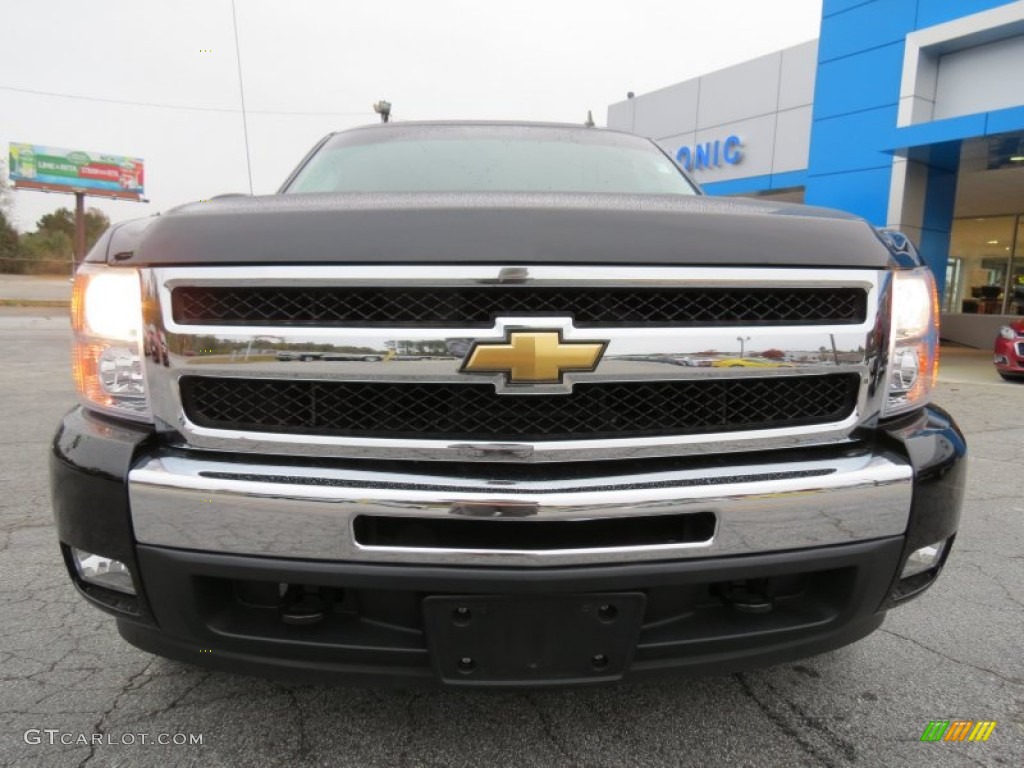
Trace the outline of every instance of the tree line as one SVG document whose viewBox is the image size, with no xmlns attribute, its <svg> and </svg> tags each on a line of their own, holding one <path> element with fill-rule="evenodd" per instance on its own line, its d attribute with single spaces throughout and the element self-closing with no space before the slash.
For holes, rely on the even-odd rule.
<svg viewBox="0 0 1024 768">
<path fill-rule="evenodd" d="M 70 272 L 73 256 L 74 228 L 74 212 L 62 207 L 39 218 L 34 232 L 19 233 L 11 224 L 5 211 L 0 210 L 0 272 L 18 274 L 66 274 Z M 86 249 L 90 248 L 110 224 L 108 217 L 100 210 L 92 208 L 85 213 Z"/>
<path fill-rule="evenodd" d="M 7 187 L 5 169 L 0 163 L 0 272 L 18 274 L 70 274 L 73 257 L 74 229 L 74 212 L 63 206 L 37 220 L 35 232 L 19 233 L 9 219 L 10 191 Z M 108 217 L 99 209 L 91 208 L 86 211 L 85 218 L 86 250 L 90 248 L 110 224 Z"/>
</svg>

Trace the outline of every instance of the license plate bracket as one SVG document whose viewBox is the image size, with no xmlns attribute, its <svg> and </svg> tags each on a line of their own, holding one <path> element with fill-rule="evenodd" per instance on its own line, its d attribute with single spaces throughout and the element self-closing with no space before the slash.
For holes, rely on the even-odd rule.
<svg viewBox="0 0 1024 768">
<path fill-rule="evenodd" d="M 562 684 L 587 681 L 602 682 L 620 679 L 631 661 L 640 630 L 646 598 L 638 592 L 574 595 L 430 596 L 423 600 L 424 625 L 434 669 L 441 680 L 451 685 L 523 685 Z"/>
</svg>

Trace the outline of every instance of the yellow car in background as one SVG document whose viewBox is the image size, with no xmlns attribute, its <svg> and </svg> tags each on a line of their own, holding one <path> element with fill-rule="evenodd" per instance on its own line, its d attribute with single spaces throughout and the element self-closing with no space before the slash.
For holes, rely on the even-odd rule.
<svg viewBox="0 0 1024 768">
<path fill-rule="evenodd" d="M 794 367 L 789 363 L 785 363 L 765 358 L 752 357 L 718 359 L 712 362 L 712 367 L 744 367 L 763 368 L 786 367 Z"/>
</svg>

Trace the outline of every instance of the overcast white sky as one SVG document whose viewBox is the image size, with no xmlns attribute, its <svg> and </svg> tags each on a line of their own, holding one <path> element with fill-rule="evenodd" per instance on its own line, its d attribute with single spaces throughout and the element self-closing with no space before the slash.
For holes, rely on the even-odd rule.
<svg viewBox="0 0 1024 768">
<path fill-rule="evenodd" d="M 387 97 L 397 119 L 497 118 L 583 122 L 588 108 L 603 126 L 607 107 L 631 90 L 639 94 L 817 37 L 822 0 L 236 0 L 255 193 L 271 193 L 311 146 L 330 131 L 375 121 L 371 103 Z M 9 141 L 143 157 L 148 204 L 86 199 L 118 222 L 224 192 L 248 192 L 230 0 L 3 0 L 8 30 L 0 47 L 0 147 L 5 163 Z M 73 196 L 21 191 L 14 193 L 13 218 L 20 230 L 32 229 L 42 213 L 73 204 Z M 12 88 L 112 100 L 195 107 L 176 109 L 30 94 Z"/>
</svg>

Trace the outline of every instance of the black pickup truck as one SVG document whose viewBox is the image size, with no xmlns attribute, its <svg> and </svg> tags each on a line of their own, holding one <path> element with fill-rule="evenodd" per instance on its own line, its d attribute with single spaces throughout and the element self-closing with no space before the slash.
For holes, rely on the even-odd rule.
<svg viewBox="0 0 1024 768">
<path fill-rule="evenodd" d="M 889 610 L 931 586 L 947 558 L 957 529 L 965 476 L 965 441 L 951 417 L 930 401 L 937 368 L 937 305 L 932 277 L 907 239 L 840 212 L 766 201 L 709 198 L 654 143 L 631 135 L 587 127 L 495 123 L 399 123 L 335 133 L 318 144 L 274 195 L 217 198 L 110 228 L 77 273 L 73 307 L 74 373 L 82 401 L 61 423 L 52 450 L 52 486 L 61 550 L 73 583 L 85 598 L 114 615 L 123 638 L 142 649 L 201 665 L 312 681 L 435 682 L 457 686 L 547 686 L 734 671 L 831 650 L 871 633 Z"/>
</svg>

